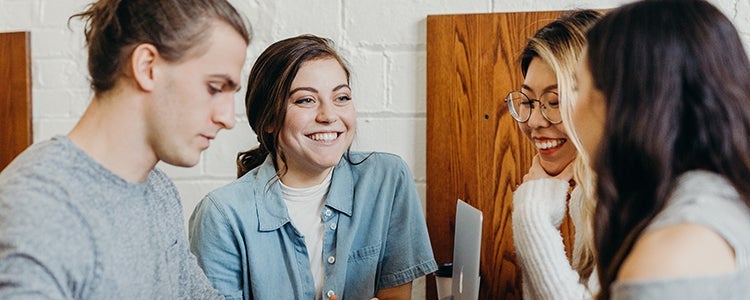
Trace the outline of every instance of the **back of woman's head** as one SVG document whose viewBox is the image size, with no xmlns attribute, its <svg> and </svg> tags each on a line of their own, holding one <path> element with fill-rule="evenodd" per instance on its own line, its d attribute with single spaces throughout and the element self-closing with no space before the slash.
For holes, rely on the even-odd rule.
<svg viewBox="0 0 750 300">
<path fill-rule="evenodd" d="M 563 123 L 567 128 L 571 121 L 569 116 L 577 98 L 573 90 L 573 79 L 575 68 L 585 46 L 585 32 L 602 17 L 602 13 L 594 10 L 578 10 L 564 14 L 540 29 L 530 38 L 519 59 L 523 76 L 526 77 L 529 66 L 534 58 L 539 58 L 551 67 L 557 78 L 558 92 L 562 103 L 560 107 L 563 118 Z M 595 260 L 593 238 L 581 243 L 582 247 L 576 250 L 573 259 L 573 266 L 579 272 L 582 282 L 586 282 L 594 270 Z M 579 155 L 576 159 L 576 175 L 578 184 L 585 190 L 584 194 L 593 194 L 593 180 L 590 176 L 586 155 Z M 569 139 L 580 150 L 580 141 L 571 130 L 567 130 Z M 591 226 L 584 228 L 576 228 L 581 232 L 580 236 L 593 237 Z M 584 223 L 591 225 L 592 213 L 582 213 Z M 585 210 L 593 211 L 594 200 L 585 202 Z"/>
<path fill-rule="evenodd" d="M 124 73 L 128 64 L 127 60 L 132 50 L 139 44 L 146 43 L 154 45 L 165 60 L 172 62 L 178 62 L 193 55 L 201 54 L 201 49 L 207 49 L 205 43 L 211 31 L 210 21 L 215 20 L 224 22 L 234 28 L 249 44 L 250 36 L 249 27 L 234 7 L 225 0 L 101 0 L 90 4 L 86 11 L 71 17 L 80 17 L 86 22 L 85 33 L 88 49 L 88 67 L 91 78 L 91 86 L 96 94 L 110 90 Z"/>
<path fill-rule="evenodd" d="M 281 160 L 285 161 L 284 153 L 279 151 L 279 133 L 284 124 L 287 102 L 292 83 L 303 63 L 313 60 L 330 58 L 336 59 L 344 70 L 348 81 L 350 73 L 344 61 L 335 50 L 331 40 L 311 35 L 303 35 L 276 42 L 268 47 L 257 59 L 249 75 L 247 93 L 245 98 L 246 110 L 249 124 L 255 133 L 259 143 L 258 147 L 245 152 L 239 152 L 237 161 L 239 177 L 261 164 L 269 154 L 274 158 L 278 156 Z M 282 175 L 285 170 L 277 170 L 277 175 Z"/>
<path fill-rule="evenodd" d="M 693 169 L 709 170 L 726 176 L 746 199 L 750 192 L 750 146 L 747 139 L 750 132 L 750 65 L 734 25 L 717 9 L 705 1 L 663 0 L 638 2 L 615 9 L 589 31 L 588 65 L 595 85 L 606 98 L 606 123 L 594 165 L 598 178 L 599 203 L 596 216 L 596 236 L 603 293 L 615 277 L 624 257 L 644 227 L 664 205 L 678 175 Z"/>
</svg>

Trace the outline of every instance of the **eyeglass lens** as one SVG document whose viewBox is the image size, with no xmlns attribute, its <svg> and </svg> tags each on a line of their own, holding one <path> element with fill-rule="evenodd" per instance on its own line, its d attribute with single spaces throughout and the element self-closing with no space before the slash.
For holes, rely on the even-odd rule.
<svg viewBox="0 0 750 300">
<path fill-rule="evenodd" d="M 536 99 L 530 99 L 523 93 L 519 91 L 515 91 L 510 93 L 507 98 L 508 106 L 513 117 L 515 119 L 520 122 L 524 122 L 528 121 L 535 106 L 539 106 L 544 117 L 549 121 L 556 124 L 561 122 L 562 120 L 561 114 L 559 108 L 559 96 L 554 92 L 547 92 L 541 95 L 538 100 Z"/>
</svg>

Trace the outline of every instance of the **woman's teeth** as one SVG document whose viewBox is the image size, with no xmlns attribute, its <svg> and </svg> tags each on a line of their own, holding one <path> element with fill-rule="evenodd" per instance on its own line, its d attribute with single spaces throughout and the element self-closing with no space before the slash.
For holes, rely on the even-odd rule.
<svg viewBox="0 0 750 300">
<path fill-rule="evenodd" d="M 310 138 L 317 141 L 331 141 L 336 139 L 338 135 L 336 134 L 338 133 L 318 133 L 310 135 Z"/>
<path fill-rule="evenodd" d="M 540 141 L 535 142 L 535 144 L 536 148 L 544 150 L 551 149 L 559 146 L 565 142 L 567 140 L 563 139 L 558 139 L 554 140 L 550 140 Z"/>
</svg>

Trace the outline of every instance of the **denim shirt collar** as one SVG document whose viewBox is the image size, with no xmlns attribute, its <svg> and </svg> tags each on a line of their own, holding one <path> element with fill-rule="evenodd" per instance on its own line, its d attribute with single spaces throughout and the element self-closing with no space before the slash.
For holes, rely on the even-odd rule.
<svg viewBox="0 0 750 300">
<path fill-rule="evenodd" d="M 264 231 L 272 231 L 278 229 L 291 220 L 282 196 L 281 190 L 276 178 L 276 171 L 270 154 L 263 163 L 258 167 L 254 173 L 254 179 L 258 184 L 254 184 L 257 203 L 257 213 L 259 224 L 259 230 Z M 353 209 L 353 203 L 354 187 L 353 180 L 352 167 L 343 157 L 334 168 L 330 186 L 326 200 L 326 206 L 346 215 L 351 217 Z"/>
</svg>

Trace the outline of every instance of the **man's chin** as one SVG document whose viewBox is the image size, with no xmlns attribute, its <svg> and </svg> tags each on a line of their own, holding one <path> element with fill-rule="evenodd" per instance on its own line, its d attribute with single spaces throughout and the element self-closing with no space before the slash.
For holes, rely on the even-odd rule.
<svg viewBox="0 0 750 300">
<path fill-rule="evenodd" d="M 199 163 L 200 159 L 200 153 L 199 153 L 193 157 L 179 157 L 162 159 L 162 161 L 168 164 L 173 166 L 180 167 L 188 168 L 193 167 Z"/>
</svg>

